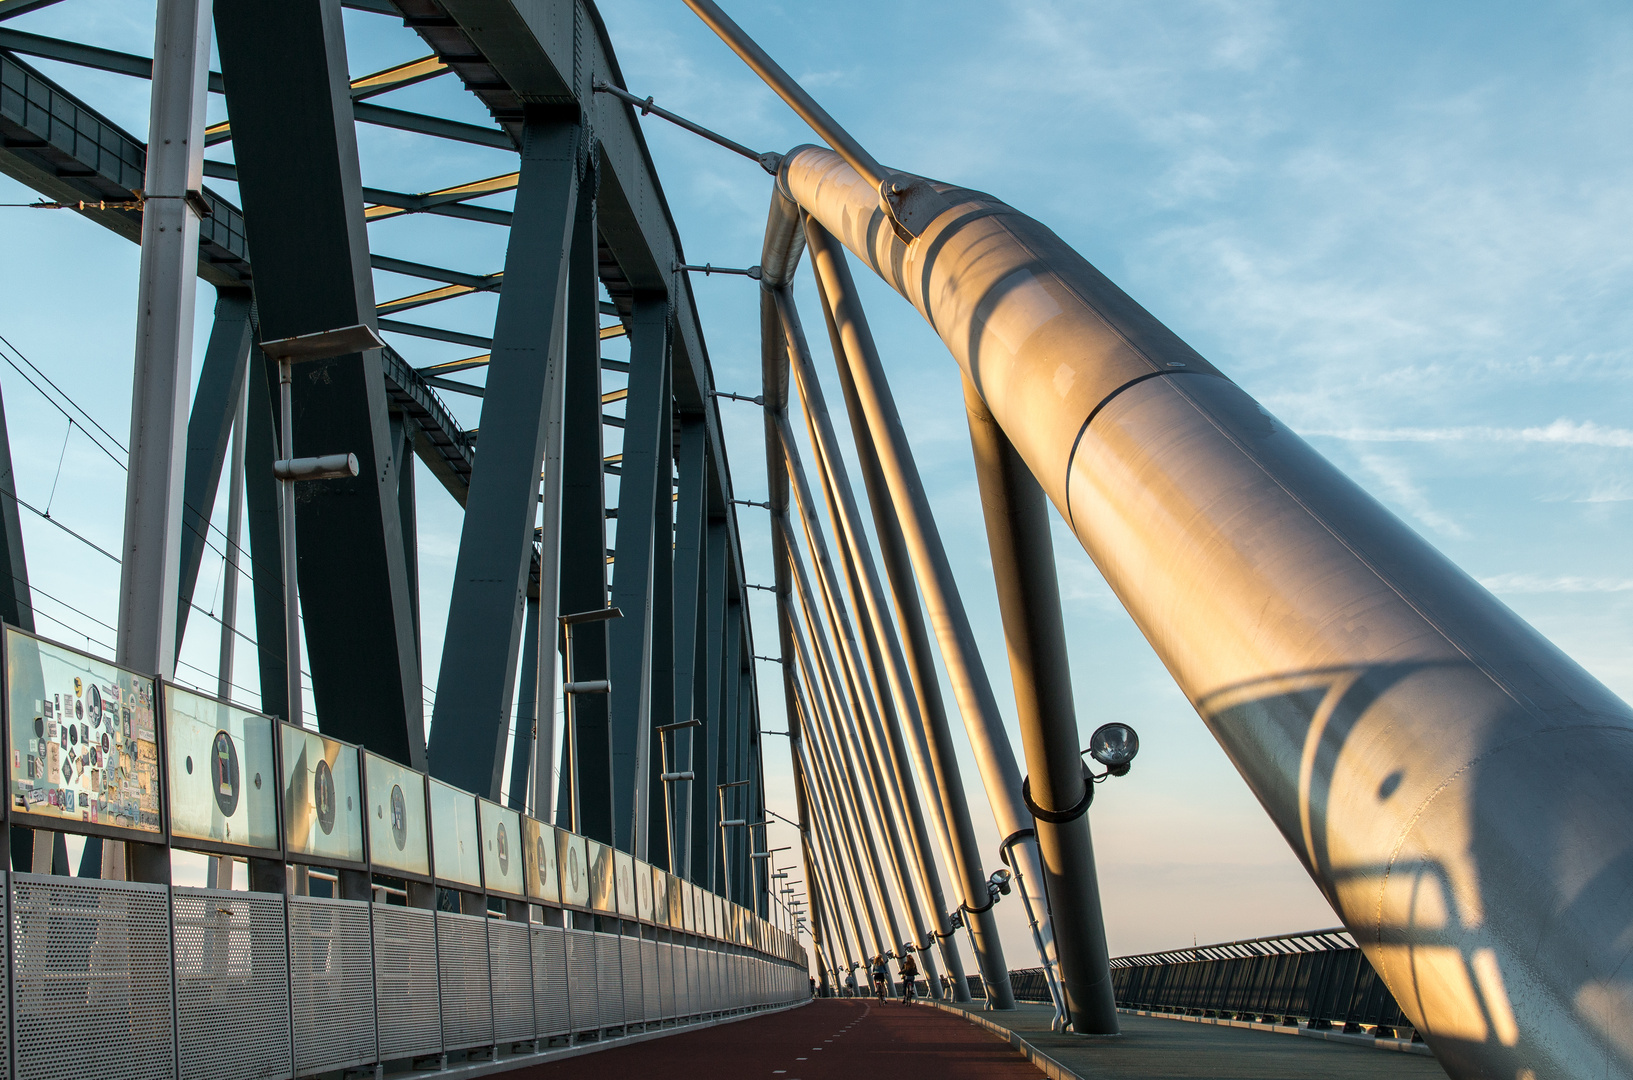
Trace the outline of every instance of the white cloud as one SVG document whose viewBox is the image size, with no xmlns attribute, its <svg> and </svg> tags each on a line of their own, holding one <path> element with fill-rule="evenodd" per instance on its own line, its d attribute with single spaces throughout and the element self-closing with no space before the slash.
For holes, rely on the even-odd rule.
<svg viewBox="0 0 1633 1080">
<path fill-rule="evenodd" d="M 1480 583 L 1493 593 L 1504 594 L 1585 593 L 1615 593 L 1633 591 L 1633 578 L 1593 578 L 1578 576 L 1548 576 L 1524 573 L 1504 573 L 1480 579 Z"/>
<path fill-rule="evenodd" d="M 1330 437 L 1353 442 L 1402 443 L 1491 442 L 1594 446 L 1608 448 L 1633 448 L 1633 429 L 1607 427 L 1590 421 L 1574 421 L 1562 418 L 1548 425 L 1518 428 L 1508 427 L 1478 426 L 1374 428 L 1354 428 L 1304 431 L 1305 436 Z"/>
<path fill-rule="evenodd" d="M 1361 463 L 1382 487 L 1384 494 L 1413 517 L 1436 532 L 1459 538 L 1467 534 L 1459 523 L 1435 507 L 1424 490 L 1411 479 L 1405 462 L 1377 455 L 1361 455 Z"/>
</svg>

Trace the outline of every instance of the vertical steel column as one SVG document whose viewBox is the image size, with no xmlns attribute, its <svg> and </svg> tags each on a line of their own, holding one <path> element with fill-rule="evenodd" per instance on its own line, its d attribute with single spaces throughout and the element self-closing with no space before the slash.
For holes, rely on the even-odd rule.
<svg viewBox="0 0 1633 1080">
<path fill-rule="evenodd" d="M 219 289 L 211 332 L 205 351 L 187 427 L 180 541 L 178 592 L 175 633 L 178 651 L 183 640 L 204 553 L 207 549 L 208 532 L 229 447 L 242 406 L 248 355 L 252 344 L 251 293 L 246 289 Z"/>
<path fill-rule="evenodd" d="M 229 473 L 228 522 L 226 537 L 225 562 L 218 671 L 218 698 L 232 700 L 237 618 L 244 495 L 244 470 L 248 388 L 246 379 L 240 378 L 238 398 L 233 411 L 231 446 L 227 461 Z"/>
<path fill-rule="evenodd" d="M 903 650 L 886 606 L 882 582 L 861 524 L 860 513 L 796 309 L 785 289 L 774 294 L 784 327 L 791 366 L 799 383 L 810 434 L 824 485 L 854 604 L 865 617 L 863 628 L 868 644 L 868 662 L 875 686 L 890 685 L 889 698 L 881 690 L 882 730 L 875 733 L 879 756 L 887 757 L 898 783 L 894 788 L 910 840 L 929 919 L 914 932 L 934 993 L 941 992 L 928 953 L 925 929 L 932 929 L 953 979 L 965 981 L 931 847 L 924 812 L 907 765 L 908 756 L 903 736 L 904 721 L 917 730 L 921 723 Z M 934 802 L 935 787 L 923 756 L 915 758 L 919 780 Z"/>
<path fill-rule="evenodd" d="M 844 347 L 836 361 L 884 561 L 899 620 L 905 632 L 903 646 L 913 673 L 924 734 L 948 824 L 963 904 L 984 982 L 1012 1006 L 1014 997 L 1008 987 L 1008 970 L 999 940 L 962 781 L 918 595 L 908 531 L 897 506 L 884 458 L 888 453 L 899 478 L 902 461 L 894 442 L 873 431 L 872 412 L 864 408 L 849 352 L 862 338 L 840 333 Z M 834 294 L 827 290 L 825 274 L 818 270 L 818 283 L 837 327 L 843 326 Z M 823 245 L 824 263 L 834 266 L 834 251 Z M 807 243 L 815 236 L 820 244 L 827 234 L 807 228 Z M 948 668 L 958 692 L 961 673 Z M 817 249 L 813 245 L 813 268 L 817 268 Z M 940 610 L 931 604 L 933 621 Z M 910 456 L 906 457 L 906 467 L 913 468 Z"/>
<path fill-rule="evenodd" d="M 274 716 L 287 716 L 287 660 L 283 646 L 285 619 L 283 592 L 280 483 L 274 477 L 276 412 L 267 373 L 270 364 L 257 349 L 251 351 L 247 376 L 247 415 L 244 472 L 250 545 L 251 583 L 255 620 L 261 711 Z"/>
<path fill-rule="evenodd" d="M 707 500 L 707 424 L 702 414 L 682 414 L 679 418 L 677 498 L 675 504 L 673 599 L 674 722 L 701 718 L 695 705 L 703 591 Z M 669 793 L 675 807 L 672 822 L 679 865 L 670 869 L 676 876 L 692 881 L 693 811 L 699 781 L 674 781 Z M 678 729 L 672 737 L 673 769 L 698 772 L 700 743 L 696 728 Z"/>
<path fill-rule="evenodd" d="M 537 672 L 540 630 L 540 601 L 533 596 L 525 599 L 525 616 L 523 632 L 520 642 L 520 670 L 518 678 L 516 712 L 511 744 L 509 781 L 506 806 L 524 813 L 529 812 L 529 783 L 534 752 L 534 740 L 538 737 L 539 681 Z"/>
<path fill-rule="evenodd" d="M 13 466 L 3 399 L 0 402 L 0 620 L 32 633 L 35 629 L 31 595 L 16 495 L 16 478 Z M 11 868 L 23 872 L 37 872 L 35 861 L 35 830 L 13 825 L 10 831 Z M 16 688 L 43 696 L 43 673 L 35 670 L 22 673 L 29 685 Z M 52 847 L 52 833 L 41 830 L 39 834 L 42 855 Z"/>
<path fill-rule="evenodd" d="M 674 493 L 675 417 L 673 403 L 673 340 L 666 369 L 667 385 L 657 438 L 659 466 L 653 492 L 653 540 L 650 730 L 646 776 L 637 779 L 647 790 L 645 858 L 654 865 L 672 873 L 668 806 L 663 761 L 663 727 L 683 718 L 675 713 L 675 698 Z"/>
<path fill-rule="evenodd" d="M 724 816 L 716 833 L 720 843 L 720 864 L 722 895 L 735 902 L 740 902 L 739 894 L 743 881 L 737 876 L 736 855 L 748 826 L 728 826 L 723 823 L 729 820 L 749 821 L 746 810 L 741 809 L 746 795 L 739 744 L 742 728 L 739 694 L 741 681 L 738 675 L 743 634 L 742 607 L 736 596 L 728 598 L 724 623 L 726 638 L 722 668 L 722 718 L 718 751 L 718 785 L 731 785 L 719 789 L 724 798 L 717 798 L 716 803 Z M 727 588 L 734 589 L 736 583 L 730 583 Z"/>
<path fill-rule="evenodd" d="M 204 123 L 211 26 L 210 5 L 204 0 L 161 0 L 157 12 L 142 237 L 135 365 L 120 588 L 116 658 L 121 665 L 167 677 L 174 672 L 184 474 L 185 419 L 190 385 L 200 217 L 194 201 L 201 200 Z"/>
<path fill-rule="evenodd" d="M 994 420 L 975 387 L 965 378 L 963 382 L 972 444 L 1009 657 L 1032 800 L 1037 806 L 1058 812 L 1082 805 L 1080 815 L 1064 822 L 1038 817 L 1035 825 L 1051 909 L 1065 1007 L 1073 1029 L 1080 1034 L 1115 1034 L 1119 1031 L 1087 809 L 1088 787 L 1083 769 L 1046 499 L 1039 484 Z"/>
<path fill-rule="evenodd" d="M 539 556 L 540 631 L 536 643 L 536 703 L 537 731 L 533 746 L 529 805 L 534 815 L 544 820 L 554 820 L 556 803 L 555 781 L 557 748 L 561 738 L 556 725 L 556 698 L 560 628 L 551 613 L 560 614 L 565 434 L 565 402 L 570 350 L 581 347 L 585 335 L 598 335 L 597 301 L 597 245 L 595 204 L 590 192 L 582 191 L 576 205 L 569 253 L 567 310 L 564 322 L 563 362 L 552 365 L 545 415 L 544 463 L 540 477 Z M 599 337 L 594 349 L 599 370 Z"/>
<path fill-rule="evenodd" d="M 560 362 L 570 271 L 570 254 L 583 159 L 582 127 L 543 113 L 526 117 L 518 185 L 481 414 L 481 445 L 466 501 L 428 746 L 431 775 L 490 799 L 499 798 L 512 709 L 538 508 L 539 475 L 545 454 L 551 367 Z"/>
<path fill-rule="evenodd" d="M 602 401 L 597 264 L 597 228 L 593 205 L 577 221 L 571 258 L 565 375 L 560 530 L 559 613 L 566 616 L 608 606 Z M 578 758 L 572 771 L 562 764 L 557 821 L 581 820 L 589 837 L 610 845 L 614 840 L 611 777 L 611 748 L 607 695 L 577 695 L 570 723 L 574 726 L 564 741 L 573 743 Z M 574 681 L 607 678 L 606 624 L 588 621 L 573 630 Z"/>
<path fill-rule="evenodd" d="M 701 686 L 704 705 L 701 728 L 691 729 L 694 752 L 692 768 L 698 774 L 693 783 L 693 881 L 712 892 L 719 888 L 718 802 L 716 785 L 720 782 L 718 770 L 722 723 L 721 706 L 723 685 L 726 590 L 729 564 L 728 531 L 724 518 L 710 518 L 706 527 L 706 575 L 702 600 L 703 628 L 698 653 L 704 664 Z"/>
<path fill-rule="evenodd" d="M 655 494 L 670 476 L 670 447 L 662 440 L 670 413 L 670 316 L 667 296 L 636 297 L 630 324 L 630 365 L 619 492 L 612 603 L 626 614 L 608 628 L 611 691 L 608 704 L 612 751 L 612 789 L 615 846 L 644 860 L 647 855 L 648 800 L 650 771 L 653 620 L 653 565 L 663 541 L 655 529 Z"/>
</svg>

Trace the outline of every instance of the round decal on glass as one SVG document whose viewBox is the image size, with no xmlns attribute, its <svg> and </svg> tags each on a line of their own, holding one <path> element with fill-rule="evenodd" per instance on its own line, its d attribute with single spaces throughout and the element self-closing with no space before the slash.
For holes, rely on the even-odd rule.
<svg viewBox="0 0 1633 1080">
<path fill-rule="evenodd" d="M 212 748 L 210 773 L 213 792 L 219 809 L 224 817 L 231 817 L 235 812 L 239 801 L 240 785 L 240 768 L 237 750 L 229 734 L 223 730 L 218 730 L 214 737 Z"/>
<path fill-rule="evenodd" d="M 331 834 L 334 828 L 336 813 L 336 791 L 332 771 L 327 761 L 319 761 L 314 771 L 314 801 L 319 827 L 325 835 Z"/>
<path fill-rule="evenodd" d="M 406 801 L 401 786 L 394 784 L 390 793 L 391 831 L 394 844 L 399 851 L 405 848 L 407 837 Z"/>
<path fill-rule="evenodd" d="M 543 835 L 538 838 L 537 845 L 537 865 L 541 878 L 547 874 L 550 864 L 548 856 L 548 850 Z"/>
<path fill-rule="evenodd" d="M 569 849 L 569 862 L 568 871 L 571 890 L 576 893 L 581 889 L 579 859 L 579 852 L 576 847 Z"/>
<path fill-rule="evenodd" d="M 496 839 L 498 862 L 501 874 L 508 874 L 509 853 L 508 838 L 504 823 L 498 823 Z"/>
</svg>

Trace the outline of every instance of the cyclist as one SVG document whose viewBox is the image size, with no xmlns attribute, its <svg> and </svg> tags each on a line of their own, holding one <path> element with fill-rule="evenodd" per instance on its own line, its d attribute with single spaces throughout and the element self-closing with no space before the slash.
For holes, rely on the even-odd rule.
<svg viewBox="0 0 1633 1080">
<path fill-rule="evenodd" d="M 916 982 L 919 972 L 915 957 L 911 951 L 905 949 L 898 965 L 903 981 L 903 1005 L 909 1005 L 913 1002 L 916 992 Z"/>
<path fill-rule="evenodd" d="M 871 974 L 876 997 L 882 1001 L 886 998 L 889 979 L 889 974 L 885 959 L 881 954 L 872 959 Z"/>
<path fill-rule="evenodd" d="M 844 982 L 846 990 L 846 996 L 853 998 L 858 997 L 858 984 L 854 967 L 847 972 Z"/>
</svg>

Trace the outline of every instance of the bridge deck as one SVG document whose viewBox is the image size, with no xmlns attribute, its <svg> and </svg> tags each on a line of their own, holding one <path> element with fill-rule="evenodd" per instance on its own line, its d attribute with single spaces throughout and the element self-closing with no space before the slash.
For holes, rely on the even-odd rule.
<svg viewBox="0 0 1633 1080">
<path fill-rule="evenodd" d="M 891 1080 L 1035 1080 L 1043 1074 L 1000 1038 L 950 1012 L 930 1007 L 826 999 L 790 1011 L 640 1043 L 506 1073 L 507 1080 L 545 1080 L 586 1076 L 663 1076 L 667 1080 L 852 1080 L 856 1077 L 887 1077 Z M 1110 1041 L 1050 1033 L 1048 1008 L 1024 1005 L 1013 1013 L 979 1013 L 1015 1033 L 1077 1077 L 1111 1080 L 1440 1080 L 1446 1075 L 1432 1058 L 1269 1032 L 1129 1015 L 1122 1017 L 1124 1036 Z"/>
<path fill-rule="evenodd" d="M 898 1001 L 883 1005 L 867 1000 L 823 999 L 793 1010 L 505 1073 L 506 1080 L 551 1080 L 586 1077 L 661 1077 L 665 1080 L 854 1080 L 871 1077 L 887 1080 L 1038 1080 L 1041 1074 L 1004 1041 L 954 1015 L 927 1007 L 904 1008 Z"/>
<path fill-rule="evenodd" d="M 1432 1057 L 1283 1033 L 1128 1014 L 1121 1015 L 1122 1037 L 1104 1040 L 1050 1032 L 1051 1009 L 1041 1005 L 1023 1005 L 1015 1011 L 1002 1013 L 974 1010 L 980 1018 L 1014 1032 L 1047 1057 L 1079 1077 L 1138 1080 L 1416 1080 L 1444 1080 L 1445 1073 Z"/>
</svg>

